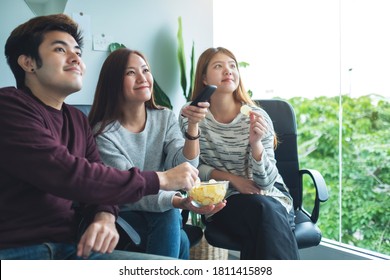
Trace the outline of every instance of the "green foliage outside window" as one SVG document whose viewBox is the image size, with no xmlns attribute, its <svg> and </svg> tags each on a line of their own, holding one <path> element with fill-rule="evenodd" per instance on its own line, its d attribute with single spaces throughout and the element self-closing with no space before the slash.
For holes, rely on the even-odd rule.
<svg viewBox="0 0 390 280">
<path fill-rule="evenodd" d="M 342 172 L 341 241 L 339 237 L 339 192 L 340 188 L 339 177 L 339 97 L 320 97 L 313 99 L 295 97 L 288 100 L 294 108 L 297 116 L 298 132 L 298 142 L 301 168 L 315 168 L 323 174 L 329 190 L 330 198 L 326 203 L 322 205 L 320 218 L 318 224 L 322 231 L 324 237 L 385 254 L 390 256 L 390 138 L 390 102 L 377 95 L 369 95 L 356 98 L 342 95 L 342 157 Z M 309 200 L 315 193 L 305 193 L 303 197 Z M 305 187 L 306 191 L 312 188 Z"/>
</svg>

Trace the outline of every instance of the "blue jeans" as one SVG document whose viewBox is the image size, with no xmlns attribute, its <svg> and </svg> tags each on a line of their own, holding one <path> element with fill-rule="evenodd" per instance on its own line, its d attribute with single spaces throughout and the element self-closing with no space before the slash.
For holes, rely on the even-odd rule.
<svg viewBox="0 0 390 280">
<path fill-rule="evenodd" d="M 76 255 L 76 244 L 60 243 L 43 243 L 43 244 L 14 248 L 0 250 L 0 259 L 3 260 L 72 260 L 83 259 Z M 91 253 L 88 259 L 93 260 L 152 260 L 169 259 L 162 256 L 144 254 L 141 253 L 116 250 L 109 254 Z"/>
<path fill-rule="evenodd" d="M 130 250 L 138 250 L 149 254 L 153 254 L 183 259 L 189 259 L 189 251 L 190 245 L 188 237 L 182 228 L 182 219 L 180 211 L 177 209 L 173 209 L 163 212 L 156 212 L 134 211 L 125 210 L 120 212 L 119 215 L 129 223 L 139 234 L 141 238 L 141 243 L 138 247 L 134 246 L 129 247 Z"/>
</svg>

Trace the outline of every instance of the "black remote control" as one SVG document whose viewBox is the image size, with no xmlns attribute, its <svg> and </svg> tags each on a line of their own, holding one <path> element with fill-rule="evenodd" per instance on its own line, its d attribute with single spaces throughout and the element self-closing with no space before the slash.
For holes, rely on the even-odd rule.
<svg viewBox="0 0 390 280">
<path fill-rule="evenodd" d="M 204 102 L 209 101 L 209 100 L 211 96 L 215 91 L 217 88 L 217 86 L 213 85 L 207 85 L 197 97 L 194 101 L 192 101 L 190 105 L 197 106 L 198 102 Z"/>
</svg>

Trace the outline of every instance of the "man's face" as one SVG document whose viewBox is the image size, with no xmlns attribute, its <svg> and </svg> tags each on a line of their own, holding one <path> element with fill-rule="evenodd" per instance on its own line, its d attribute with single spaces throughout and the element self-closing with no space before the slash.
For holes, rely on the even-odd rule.
<svg viewBox="0 0 390 280">
<path fill-rule="evenodd" d="M 57 31 L 52 31 L 45 34 L 44 39 L 38 49 L 42 62 L 41 67 L 35 69 L 35 79 L 34 84 L 36 84 L 40 90 L 46 91 L 55 95 L 65 97 L 72 93 L 80 90 L 82 86 L 82 77 L 85 71 L 85 65 L 81 58 L 81 50 L 77 43 L 71 35 L 65 32 Z"/>
</svg>

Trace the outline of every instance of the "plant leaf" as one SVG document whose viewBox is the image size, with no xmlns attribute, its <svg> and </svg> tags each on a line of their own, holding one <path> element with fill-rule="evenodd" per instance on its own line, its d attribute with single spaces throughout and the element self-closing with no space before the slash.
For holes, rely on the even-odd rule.
<svg viewBox="0 0 390 280">
<path fill-rule="evenodd" d="M 245 68 L 249 66 L 250 64 L 246 62 L 240 62 L 238 63 L 239 67 Z"/>
<path fill-rule="evenodd" d="M 154 83 L 153 87 L 155 102 L 159 105 L 172 109 L 172 106 L 169 98 L 161 88 L 158 84 L 156 80 L 154 78 Z"/>
<path fill-rule="evenodd" d="M 126 48 L 126 46 L 120 43 L 114 42 L 115 43 L 111 43 L 109 46 L 109 51 L 112 52 L 118 49 L 122 48 Z"/>
<path fill-rule="evenodd" d="M 177 32 L 178 47 L 177 52 L 179 65 L 180 75 L 181 86 L 183 90 L 183 94 L 187 101 L 188 98 L 186 92 L 187 87 L 186 70 L 186 60 L 184 50 L 184 43 L 182 33 L 182 21 L 180 16 L 178 19 L 178 34 Z"/>
<path fill-rule="evenodd" d="M 194 85 L 195 75 L 195 56 L 194 45 L 194 41 L 192 45 L 191 55 L 191 59 L 190 74 L 190 84 L 189 91 L 187 97 L 187 101 L 190 101 Z"/>
</svg>

